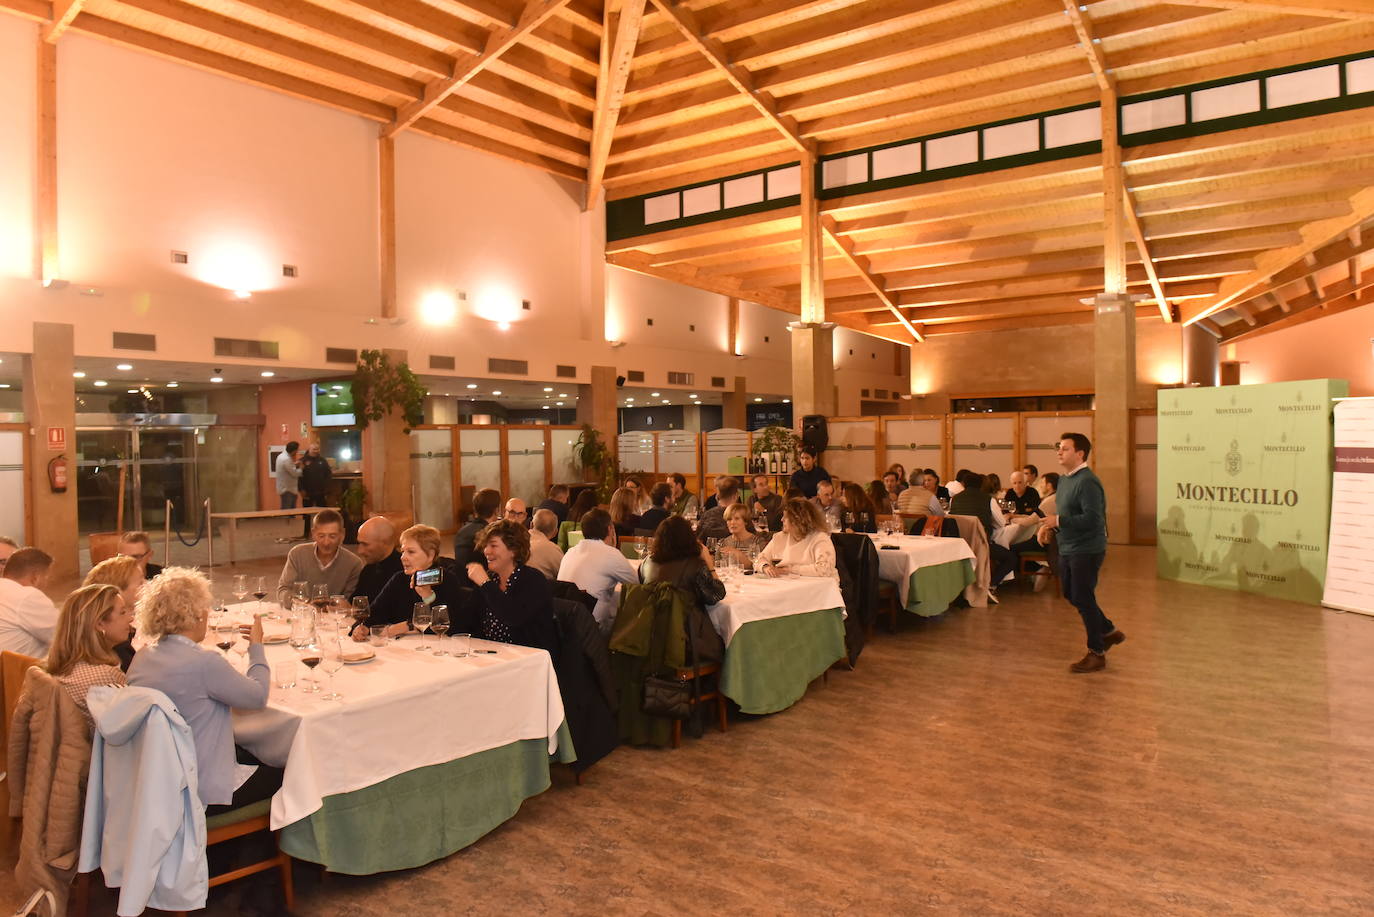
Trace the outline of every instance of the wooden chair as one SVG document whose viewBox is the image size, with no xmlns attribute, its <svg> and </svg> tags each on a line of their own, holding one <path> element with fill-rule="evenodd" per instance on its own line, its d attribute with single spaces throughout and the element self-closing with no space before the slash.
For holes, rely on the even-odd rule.
<svg viewBox="0 0 1374 917">
<path fill-rule="evenodd" d="M 692 706 L 714 700 L 716 704 L 719 732 L 726 732 L 728 724 L 728 710 L 725 696 L 720 692 L 718 677 L 716 688 L 710 691 L 704 691 L 696 698 L 692 699 Z M 680 680 L 687 682 L 709 675 L 719 675 L 720 665 L 715 663 L 709 663 L 695 667 L 682 667 L 675 670 L 674 675 Z M 672 720 L 671 747 L 675 749 L 681 747 L 682 727 L 682 720 Z"/>
<path fill-rule="evenodd" d="M 116 555 L 121 532 L 101 532 L 87 534 L 89 554 L 92 566 Z"/>
</svg>

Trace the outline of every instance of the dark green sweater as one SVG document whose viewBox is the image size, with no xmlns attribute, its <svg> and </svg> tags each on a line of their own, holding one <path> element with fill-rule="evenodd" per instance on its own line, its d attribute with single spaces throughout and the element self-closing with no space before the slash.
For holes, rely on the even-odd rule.
<svg viewBox="0 0 1374 917">
<path fill-rule="evenodd" d="M 1061 475 L 1056 492 L 1056 504 L 1059 517 L 1058 549 L 1061 554 L 1091 554 L 1104 553 L 1107 548 L 1105 512 L 1105 494 L 1100 480 L 1090 468 L 1084 467 L 1070 475 Z"/>
</svg>

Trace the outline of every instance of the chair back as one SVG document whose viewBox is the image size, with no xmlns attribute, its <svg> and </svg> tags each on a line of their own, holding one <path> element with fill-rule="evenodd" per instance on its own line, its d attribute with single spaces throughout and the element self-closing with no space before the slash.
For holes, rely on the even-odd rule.
<svg viewBox="0 0 1374 917">
<path fill-rule="evenodd" d="M 619 546 L 622 553 L 627 559 L 639 559 L 641 556 L 638 549 L 642 545 L 647 553 L 652 541 L 652 537 L 634 536 L 621 536 L 619 539 Z"/>
<path fill-rule="evenodd" d="M 969 545 L 975 556 L 975 581 L 966 587 L 964 595 L 971 607 L 987 607 L 991 576 L 990 550 L 986 532 L 980 519 L 976 516 L 964 515 L 950 515 L 958 527 L 959 534 Z"/>
<path fill-rule="evenodd" d="M 579 530 L 571 530 L 566 533 L 567 548 L 570 549 L 580 543 L 584 538 L 583 533 Z"/>
<path fill-rule="evenodd" d="M 558 547 L 565 552 L 568 550 L 571 545 L 569 541 L 569 533 L 576 531 L 580 531 L 580 522 L 564 521 L 560 524 L 557 539 Z"/>
<path fill-rule="evenodd" d="M 841 579 L 841 589 L 846 605 L 845 636 L 847 653 L 851 665 L 856 662 L 865 645 L 865 633 L 870 631 L 878 615 L 879 559 L 872 539 L 865 534 L 843 533 L 832 533 L 831 538 Z"/>
<path fill-rule="evenodd" d="M 7 745 L 10 726 L 22 691 L 25 678 L 30 667 L 41 664 L 41 659 L 6 650 L 0 653 L 0 701 L 3 705 L 3 724 L 0 724 L 0 734 Z"/>
<path fill-rule="evenodd" d="M 94 532 L 87 535 L 89 553 L 92 567 L 97 564 L 116 555 L 121 532 Z"/>
</svg>

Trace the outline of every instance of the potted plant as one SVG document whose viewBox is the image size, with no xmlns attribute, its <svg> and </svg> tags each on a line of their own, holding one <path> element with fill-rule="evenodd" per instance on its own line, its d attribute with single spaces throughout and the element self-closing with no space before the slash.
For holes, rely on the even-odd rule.
<svg viewBox="0 0 1374 917">
<path fill-rule="evenodd" d="M 589 424 L 583 424 L 581 433 L 572 448 L 573 459 L 587 480 L 596 482 L 598 503 L 608 503 L 611 495 L 617 485 L 617 470 L 614 456 L 601 433 Z"/>
<path fill-rule="evenodd" d="M 795 467 L 798 450 L 800 446 L 800 438 L 790 429 L 773 424 L 755 433 L 751 450 L 752 454 L 766 456 L 772 453 L 778 453 L 780 458 L 786 457 L 789 465 Z"/>
<path fill-rule="evenodd" d="M 342 493 L 340 499 L 340 509 L 344 519 L 345 537 L 345 542 L 354 545 L 357 541 L 357 531 L 364 520 L 365 506 L 368 494 L 367 490 L 361 481 L 355 480 Z"/>
<path fill-rule="evenodd" d="M 355 417 L 360 428 L 365 428 L 372 421 L 381 420 L 394 410 L 400 410 L 405 426 L 404 432 L 408 434 L 411 428 L 423 422 L 424 399 L 428 392 L 405 362 L 393 364 L 388 355 L 380 350 L 362 350 L 351 385 Z"/>
</svg>

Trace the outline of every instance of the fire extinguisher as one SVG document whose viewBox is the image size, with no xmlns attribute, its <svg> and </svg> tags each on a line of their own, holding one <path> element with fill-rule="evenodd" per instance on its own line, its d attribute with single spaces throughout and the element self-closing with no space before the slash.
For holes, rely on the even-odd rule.
<svg viewBox="0 0 1374 917">
<path fill-rule="evenodd" d="M 48 473 L 50 488 L 53 493 L 65 493 L 68 485 L 67 468 L 67 460 L 64 453 L 52 459 L 48 464 Z"/>
</svg>

